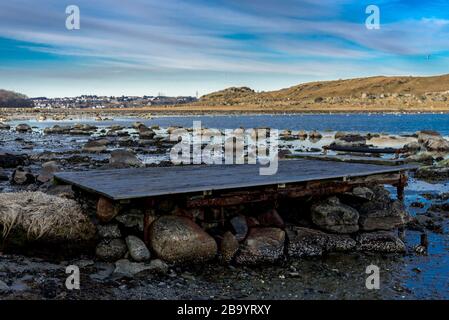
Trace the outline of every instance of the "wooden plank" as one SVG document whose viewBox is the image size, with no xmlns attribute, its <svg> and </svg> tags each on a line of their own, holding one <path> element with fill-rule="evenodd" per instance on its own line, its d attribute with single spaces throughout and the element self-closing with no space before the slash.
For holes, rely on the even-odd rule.
<svg viewBox="0 0 449 320">
<path fill-rule="evenodd" d="M 350 163 L 361 163 L 368 164 L 385 165 L 390 166 L 403 165 L 406 163 L 404 159 L 388 159 L 373 157 L 368 157 L 348 155 L 290 155 L 286 157 L 294 159 L 298 158 L 314 160 L 333 161 L 345 162 Z"/>
<path fill-rule="evenodd" d="M 415 168 L 411 166 L 398 166 L 392 167 L 353 163 L 334 162 L 300 159 L 302 160 L 293 160 L 279 161 L 278 171 L 275 175 L 267 176 L 259 175 L 259 165 L 227 165 L 205 166 L 183 166 L 127 169 L 101 170 L 78 172 L 62 172 L 55 175 L 56 179 L 61 181 L 104 196 L 114 200 L 120 200 L 189 193 L 219 190 L 234 189 L 312 181 L 331 179 L 342 179 L 388 173 L 395 173 Z"/>
</svg>

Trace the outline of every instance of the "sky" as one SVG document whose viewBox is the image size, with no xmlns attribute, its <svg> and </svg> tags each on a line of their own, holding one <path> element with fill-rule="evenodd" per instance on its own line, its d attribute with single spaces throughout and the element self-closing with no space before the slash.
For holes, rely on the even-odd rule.
<svg viewBox="0 0 449 320">
<path fill-rule="evenodd" d="M 381 75 L 407 75 L 423 76 L 449 73 L 449 0 L 424 1 L 420 0 L 150 0 L 0 0 L 0 88 L 20 92 L 32 97 L 44 96 L 51 97 L 73 96 L 85 94 L 110 95 L 201 95 L 232 86 L 248 86 L 258 91 L 274 90 L 310 81 L 339 79 Z M 66 7 L 76 5 L 80 11 L 80 29 L 70 30 L 66 28 Z M 376 5 L 380 11 L 380 29 L 367 29 L 365 22 L 369 15 L 365 9 L 370 5 Z"/>
</svg>

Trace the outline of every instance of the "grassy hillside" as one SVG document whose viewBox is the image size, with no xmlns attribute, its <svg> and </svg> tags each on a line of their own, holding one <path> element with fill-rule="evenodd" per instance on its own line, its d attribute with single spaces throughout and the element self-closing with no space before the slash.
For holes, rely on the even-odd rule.
<svg viewBox="0 0 449 320">
<path fill-rule="evenodd" d="M 0 89 L 0 108 L 24 108 L 33 107 L 34 105 L 32 101 L 26 96 L 12 91 L 9 91 Z"/>
<path fill-rule="evenodd" d="M 246 87 L 238 88 L 230 88 L 203 96 L 196 105 L 211 106 L 234 106 L 239 105 L 258 106 L 263 108 L 282 107 L 290 108 L 295 107 L 307 109 L 308 107 L 315 108 L 325 105 L 338 106 L 351 109 L 367 107 L 371 110 L 390 106 L 396 108 L 410 108 L 430 109 L 435 108 L 439 110 L 446 108 L 449 95 L 449 75 L 429 77 L 386 77 L 382 76 L 365 78 L 307 83 L 280 90 L 258 93 Z"/>
</svg>

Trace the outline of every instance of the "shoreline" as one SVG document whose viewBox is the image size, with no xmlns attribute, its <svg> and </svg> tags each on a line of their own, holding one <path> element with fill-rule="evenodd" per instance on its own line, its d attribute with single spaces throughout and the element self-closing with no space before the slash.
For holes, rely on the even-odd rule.
<svg viewBox="0 0 449 320">
<path fill-rule="evenodd" d="M 43 115 L 50 117 L 53 115 L 64 115 L 65 119 L 69 118 L 96 117 L 115 117 L 140 118 L 144 115 L 149 119 L 153 118 L 174 117 L 211 116 L 283 116 L 334 115 L 406 115 L 444 115 L 449 114 L 449 110 L 441 111 L 412 111 L 408 112 L 404 111 L 376 111 L 344 110 L 339 111 L 301 110 L 303 111 L 289 110 L 280 111 L 272 110 L 261 110 L 257 111 L 251 110 L 207 110 L 202 111 L 196 110 L 165 110 L 145 109 L 137 110 L 129 108 L 125 109 L 54 109 L 50 110 L 44 109 L 34 109 L 30 110 L 24 109 L 0 109 L 0 122 L 24 120 L 31 120 Z M 2 117 L 7 121 L 1 121 Z M 107 121 L 113 119 L 103 119 Z"/>
</svg>

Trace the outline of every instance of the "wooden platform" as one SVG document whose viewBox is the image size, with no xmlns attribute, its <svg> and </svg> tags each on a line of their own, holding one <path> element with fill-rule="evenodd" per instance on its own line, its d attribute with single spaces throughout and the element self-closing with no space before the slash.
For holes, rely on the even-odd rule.
<svg viewBox="0 0 449 320">
<path fill-rule="evenodd" d="M 313 160 L 298 159 L 292 160 L 279 161 L 279 166 L 277 174 L 270 176 L 259 176 L 259 165 L 184 166 L 144 168 L 101 170 L 78 172 L 62 172 L 54 174 L 57 181 L 76 186 L 87 191 L 106 197 L 114 201 L 201 192 L 205 193 L 219 190 L 242 189 L 262 186 L 266 187 L 314 181 L 343 180 L 358 177 L 366 177 L 381 174 L 401 173 L 416 167 L 411 166 L 392 166 Z"/>
</svg>

